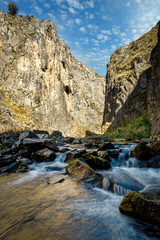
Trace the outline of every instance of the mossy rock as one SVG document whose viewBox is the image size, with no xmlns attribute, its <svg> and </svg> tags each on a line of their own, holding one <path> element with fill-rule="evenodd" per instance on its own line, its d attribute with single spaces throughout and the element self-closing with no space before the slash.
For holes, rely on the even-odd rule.
<svg viewBox="0 0 160 240">
<path fill-rule="evenodd" d="M 146 221 L 150 223 L 156 224 L 156 225 L 160 226 L 160 197 L 156 199 L 152 199 L 150 196 L 150 195 L 144 193 L 144 194 L 137 192 L 133 191 L 125 195 L 119 207 L 120 212 L 122 213 L 138 219 Z"/>
<path fill-rule="evenodd" d="M 147 146 L 145 145 L 147 144 L 142 143 L 138 144 L 133 150 L 132 149 L 131 156 L 135 157 L 140 160 L 148 160 L 152 158 L 152 157 L 156 155 L 154 150 Z"/>
<path fill-rule="evenodd" d="M 66 169 L 68 174 L 70 175 L 78 181 L 81 181 L 85 183 L 93 184 L 95 186 L 101 187 L 102 185 L 102 181 L 103 177 L 95 171 L 87 164 L 83 162 L 78 159 L 74 159 L 67 165 Z"/>
<path fill-rule="evenodd" d="M 160 142 L 154 142 L 150 143 L 150 148 L 154 150 L 156 153 L 156 154 L 160 155 Z"/>
<path fill-rule="evenodd" d="M 89 153 L 83 154 L 82 157 L 85 161 L 90 166 L 94 169 L 96 170 L 97 169 L 104 169 L 106 170 L 111 168 L 111 165 L 109 161 L 103 158 L 97 156 L 96 153 L 97 152 L 91 152 Z"/>
</svg>

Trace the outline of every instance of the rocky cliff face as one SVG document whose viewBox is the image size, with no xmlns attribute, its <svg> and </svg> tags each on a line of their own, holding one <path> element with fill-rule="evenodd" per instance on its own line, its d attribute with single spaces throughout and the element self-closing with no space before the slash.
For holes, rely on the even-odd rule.
<svg viewBox="0 0 160 240">
<path fill-rule="evenodd" d="M 96 133 L 100 133 L 103 119 L 103 115 L 105 94 L 105 78 L 97 74 L 92 70 L 76 60 L 71 54 L 70 50 L 63 40 L 57 37 L 57 31 L 55 25 L 51 22 L 47 20 L 41 22 L 34 17 L 13 16 L 0 10 L 0 132 L 12 130 L 21 130 L 27 128 L 38 128 L 51 131 L 54 130 L 61 130 L 64 135 L 70 135 L 75 136 L 84 135 L 85 131 L 88 130 Z"/>
<path fill-rule="evenodd" d="M 114 52 L 107 66 L 106 89 L 105 109 L 104 114 L 104 120 L 103 122 L 105 131 L 112 127 L 112 128 L 125 125 L 128 121 L 139 116 L 148 111 L 148 106 L 150 103 L 150 99 L 148 98 L 148 94 L 151 76 L 151 68 L 150 59 L 151 53 L 157 42 L 157 36 L 158 24 L 147 33 L 142 36 L 142 37 L 126 46 L 122 47 Z M 157 86 L 156 82 L 155 89 Z"/>
<path fill-rule="evenodd" d="M 158 24 L 158 42 L 156 46 L 153 50 L 151 56 L 152 74 L 152 76 L 149 84 L 148 97 L 148 111 L 150 120 L 152 124 L 151 136 L 152 138 L 156 138 L 160 140 L 160 21 Z"/>
</svg>

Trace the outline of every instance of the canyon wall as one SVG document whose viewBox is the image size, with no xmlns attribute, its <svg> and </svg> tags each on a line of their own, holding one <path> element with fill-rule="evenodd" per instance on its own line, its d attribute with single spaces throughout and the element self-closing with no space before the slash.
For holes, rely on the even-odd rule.
<svg viewBox="0 0 160 240">
<path fill-rule="evenodd" d="M 105 132 L 111 129 L 115 129 L 120 126 L 124 126 L 126 124 L 131 120 L 140 116 L 145 113 L 148 113 L 148 118 L 152 125 L 152 130 L 151 137 L 157 137 L 155 131 L 155 121 L 157 121 L 157 115 L 159 111 L 159 105 L 156 105 L 157 100 L 159 91 L 158 88 L 159 81 L 155 75 L 157 76 L 158 66 L 157 66 L 151 81 L 152 69 L 150 60 L 152 52 L 156 46 L 158 38 L 157 36 L 158 28 L 159 24 L 158 24 L 137 40 L 132 42 L 128 45 L 120 48 L 113 53 L 111 57 L 110 61 L 107 65 L 106 87 L 105 106 L 103 124 L 103 128 Z M 155 49 L 157 58 L 159 53 Z M 156 124 L 157 125 L 156 130 L 158 126 L 158 121 Z"/>
<path fill-rule="evenodd" d="M 65 44 L 64 40 L 58 38 L 56 27 L 51 21 L 47 20 L 41 22 L 34 17 L 13 16 L 0 10 L 0 132 L 13 130 L 36 129 L 42 129 L 50 131 L 59 130 L 65 135 L 78 136 L 84 136 L 86 131 L 91 131 L 97 133 L 101 133 L 101 128 L 103 120 L 103 115 L 105 96 L 105 78 L 99 75 L 74 58 L 71 54 L 70 48 Z"/>
</svg>

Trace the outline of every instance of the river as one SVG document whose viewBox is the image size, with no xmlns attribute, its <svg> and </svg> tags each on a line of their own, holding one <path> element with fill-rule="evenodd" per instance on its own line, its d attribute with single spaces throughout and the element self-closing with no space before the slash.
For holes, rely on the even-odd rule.
<svg viewBox="0 0 160 240">
<path fill-rule="evenodd" d="M 103 189 L 93 187 L 82 183 L 78 183 L 66 174 L 64 161 L 65 153 L 59 155 L 54 162 L 48 163 L 41 163 L 32 165 L 29 172 L 19 174 L 0 174 L 0 240 L 67 240 L 126 240 L 130 239 L 135 240 L 139 239 L 143 240 L 156 239 L 160 239 L 160 230 L 156 226 L 139 221 L 127 216 L 123 215 L 119 212 L 118 207 L 125 193 L 138 181 L 144 186 L 151 183 L 160 183 L 160 169 L 144 168 L 140 168 L 136 167 L 136 160 L 130 157 L 129 154 L 134 145 L 132 144 L 115 144 L 116 147 L 121 148 L 121 153 L 118 160 L 112 159 L 112 169 L 109 171 L 102 171 L 103 174 L 110 174 L 118 179 L 117 183 L 113 188 L 113 192 L 108 190 L 109 183 L 104 179 Z M 127 183 L 130 176 L 133 184 Z M 54 169 L 58 171 L 50 171 Z"/>
</svg>

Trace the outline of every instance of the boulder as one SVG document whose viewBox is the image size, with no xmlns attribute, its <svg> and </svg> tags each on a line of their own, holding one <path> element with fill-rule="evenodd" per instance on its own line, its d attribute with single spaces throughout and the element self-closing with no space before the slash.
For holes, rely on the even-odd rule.
<svg viewBox="0 0 160 240">
<path fill-rule="evenodd" d="M 103 144 L 99 146 L 98 151 L 102 151 L 110 149 L 115 149 L 114 145 L 113 144 L 109 142 L 107 142 L 103 143 Z"/>
<path fill-rule="evenodd" d="M 7 173 L 16 172 L 20 164 L 19 162 L 14 162 L 8 166 L 1 168 L 0 171 L 2 173 Z"/>
<path fill-rule="evenodd" d="M 131 155 L 131 156 L 136 158 L 140 160 L 148 160 L 152 158 L 154 155 L 155 157 L 155 151 L 149 147 L 147 146 L 145 145 L 147 144 L 141 143 L 140 143 L 132 150 Z"/>
<path fill-rule="evenodd" d="M 149 146 L 149 147 L 155 151 L 157 155 L 158 153 L 160 156 L 160 142 L 151 142 Z"/>
<path fill-rule="evenodd" d="M 117 161 L 119 156 L 119 151 L 117 150 L 112 150 L 107 152 L 108 154 L 111 158 L 115 158 Z"/>
<path fill-rule="evenodd" d="M 38 150 L 43 148 L 47 148 L 55 152 L 58 152 L 59 150 L 54 140 L 50 139 L 41 139 L 29 138 L 25 138 L 23 141 L 23 146 L 33 149 L 33 151 Z"/>
<path fill-rule="evenodd" d="M 78 181 L 83 181 L 85 183 L 93 184 L 95 186 L 101 187 L 102 185 L 102 181 L 103 177 L 95 171 L 87 164 L 83 162 L 78 159 L 74 159 L 76 160 L 72 160 L 67 166 L 66 169 L 68 174 L 72 176 L 72 177 Z"/>
<path fill-rule="evenodd" d="M 94 152 L 90 152 L 90 153 L 83 154 L 82 157 L 85 161 L 90 166 L 94 169 L 96 170 L 97 169 L 103 169 L 107 170 L 107 169 L 111 168 L 111 165 L 108 160 L 106 160 L 97 156 L 94 156 L 98 153 Z"/>
<path fill-rule="evenodd" d="M 72 160 L 74 158 L 81 158 L 84 153 L 85 155 L 86 151 L 87 150 L 74 150 L 76 151 L 71 151 L 66 154 L 66 157 L 64 162 L 68 162 Z"/>
<path fill-rule="evenodd" d="M 17 157 L 16 155 L 4 155 L 6 156 L 1 156 L 0 159 L 0 167 L 3 167 L 8 166 L 13 163 L 14 163 Z"/>
<path fill-rule="evenodd" d="M 126 195 L 123 199 L 119 207 L 120 212 L 122 213 L 141 220 L 160 226 L 160 196 L 157 196 L 157 198 L 153 198 L 147 193 L 141 193 L 133 191 L 127 194 Z"/>
<path fill-rule="evenodd" d="M 8 147 L 11 147 L 19 138 L 19 133 L 15 132 L 7 132 L 9 133 L 4 133 L 2 137 L 2 143 Z"/>
<path fill-rule="evenodd" d="M 55 152 L 47 148 L 45 148 L 40 150 L 39 150 L 32 154 L 32 156 L 34 159 L 35 160 L 38 162 L 48 162 L 53 161 L 56 157 L 56 156 Z"/>
<path fill-rule="evenodd" d="M 62 133 L 59 131 L 53 131 L 53 132 L 50 136 L 53 138 L 57 138 L 62 137 Z"/>
<path fill-rule="evenodd" d="M 23 163 L 20 163 L 18 168 L 17 171 L 18 172 L 28 172 L 29 170 L 28 171 L 28 166 L 29 165 L 25 164 L 25 162 L 21 162 Z"/>
<path fill-rule="evenodd" d="M 99 151 L 98 153 L 99 157 L 108 161 L 109 162 L 111 162 L 111 160 L 109 156 L 109 153 L 104 151 Z"/>
<path fill-rule="evenodd" d="M 38 139 L 40 138 L 37 136 L 38 135 L 30 131 L 25 131 L 21 133 L 19 137 L 20 142 L 21 141 L 26 138 L 30 138 L 31 140 L 31 138 Z"/>
<path fill-rule="evenodd" d="M 73 137 L 65 137 L 64 140 L 65 143 L 72 143 L 73 142 L 75 138 Z"/>
</svg>

